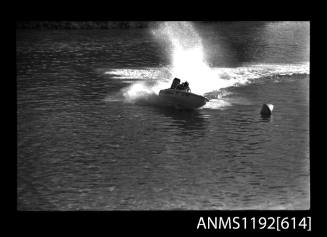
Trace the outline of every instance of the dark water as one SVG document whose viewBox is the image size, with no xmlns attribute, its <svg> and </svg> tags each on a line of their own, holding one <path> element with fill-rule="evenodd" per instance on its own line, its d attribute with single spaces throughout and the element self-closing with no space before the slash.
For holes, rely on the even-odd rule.
<svg viewBox="0 0 327 237">
<path fill-rule="evenodd" d="M 284 23 L 275 22 L 262 24 L 240 23 L 222 23 L 214 25 L 196 25 L 206 46 L 205 51 L 211 65 L 215 67 L 228 67 L 234 72 L 250 64 L 279 64 L 271 69 L 266 69 L 264 76 L 258 77 L 249 84 L 227 88 L 223 100 L 228 106 L 210 106 L 194 111 L 178 111 L 173 109 L 129 103 L 116 97 L 131 79 L 118 79 L 105 72 L 115 69 L 122 73 L 131 70 L 136 70 L 135 80 L 142 80 L 143 75 L 137 74 L 138 70 L 150 71 L 168 65 L 169 59 L 163 47 L 153 39 L 147 30 L 16 31 L 17 87 L 17 150 L 18 210 L 93 210 L 230 209 L 306 209 L 310 208 L 309 137 L 309 73 L 298 72 L 302 64 L 309 61 L 309 23 L 298 22 Z M 272 118 L 262 118 L 259 113 L 261 104 L 267 102 L 274 104 L 275 108 Z M 292 64 L 295 68 L 294 74 L 291 67 L 282 74 L 278 68 Z M 277 69 L 278 73 L 269 71 Z"/>
</svg>

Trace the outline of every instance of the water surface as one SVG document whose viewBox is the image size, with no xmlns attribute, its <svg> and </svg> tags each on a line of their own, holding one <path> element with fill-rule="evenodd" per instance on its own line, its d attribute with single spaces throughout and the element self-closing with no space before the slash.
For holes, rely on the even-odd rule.
<svg viewBox="0 0 327 237">
<path fill-rule="evenodd" d="M 263 24 L 242 23 L 196 24 L 197 28 L 203 39 L 208 60 L 213 68 L 225 68 L 227 74 L 248 77 L 251 83 L 224 89 L 224 96 L 205 107 L 195 111 L 177 111 L 173 109 L 127 102 L 122 99 L 121 91 L 135 81 L 157 80 L 161 72 L 170 62 L 164 47 L 154 40 L 148 30 L 88 30 L 50 31 L 16 30 L 17 98 L 17 174 L 18 210 L 150 210 L 183 209 L 308 209 L 310 200 L 309 183 L 309 72 L 305 69 L 309 59 L 309 24 L 304 22 L 277 22 Z M 259 113 L 261 105 L 268 102 L 276 106 L 271 118 L 262 118 Z"/>
</svg>

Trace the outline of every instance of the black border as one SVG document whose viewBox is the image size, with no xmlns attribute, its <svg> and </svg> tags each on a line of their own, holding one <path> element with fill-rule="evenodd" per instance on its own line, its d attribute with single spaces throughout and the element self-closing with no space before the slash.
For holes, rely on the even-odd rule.
<svg viewBox="0 0 327 237">
<path fill-rule="evenodd" d="M 259 1 L 221 1 L 217 2 L 213 1 L 160 1 L 108 1 L 97 2 L 77 1 L 59 1 L 50 2 L 40 1 L 22 1 L 11 6 L 11 11 L 16 20 L 87 20 L 91 21 L 96 20 L 147 20 L 156 21 L 177 20 L 192 21 L 196 20 L 203 21 L 245 21 L 243 20 L 253 21 L 300 20 L 307 21 L 312 18 L 313 6 L 309 4 L 306 4 L 294 1 L 288 3 L 284 1 L 265 2 Z"/>
<path fill-rule="evenodd" d="M 317 227 L 315 218 L 310 211 L 110 211 L 104 212 L 98 211 L 94 212 L 90 211 L 70 211 L 56 212 L 50 211 L 40 212 L 20 211 L 16 213 L 16 220 L 20 221 L 19 226 L 27 230 L 50 230 L 57 231 L 63 228 L 84 232 L 90 231 L 91 233 L 99 231 L 105 231 L 108 233 L 118 232 L 116 233 L 133 232 L 147 232 L 151 231 L 162 233 L 172 233 L 176 232 L 191 233 L 206 233 L 241 232 L 275 233 L 294 232 L 302 232 L 306 233 L 316 231 Z M 257 220 L 261 217 L 273 217 L 276 221 L 278 216 L 281 219 L 287 217 L 289 221 L 292 217 L 296 217 L 297 223 L 303 218 L 311 217 L 311 231 L 297 227 L 278 231 L 274 225 L 274 229 L 251 229 L 250 220 L 253 216 Z M 238 229 L 216 229 L 211 227 L 211 229 L 197 228 L 200 217 L 203 217 L 205 221 L 209 217 L 213 219 L 216 217 L 225 219 L 237 217 L 241 218 L 246 217 L 249 224 L 247 230 L 242 227 Z"/>
<path fill-rule="evenodd" d="M 154 231 L 155 233 L 168 232 L 173 233 L 177 231 L 184 233 L 210 232 L 217 234 L 227 231 L 215 230 L 196 230 L 196 226 L 200 217 L 229 217 L 240 216 L 248 218 L 266 216 L 297 217 L 312 216 L 312 232 L 322 227 L 322 223 L 318 216 L 319 206 L 316 202 L 320 193 L 318 189 L 320 185 L 315 182 L 319 180 L 317 159 L 323 157 L 315 153 L 317 146 L 313 141 L 313 136 L 318 134 L 314 131 L 312 119 L 318 101 L 315 97 L 313 81 L 320 76 L 314 73 L 316 66 L 311 65 L 315 63 L 312 56 L 313 46 L 312 40 L 317 39 L 313 34 L 317 21 L 313 21 L 311 17 L 304 17 L 312 7 L 303 6 L 301 10 L 286 8 L 282 9 L 278 7 L 277 11 L 272 10 L 273 14 L 267 14 L 263 11 L 252 14 L 258 9 L 252 9 L 244 14 L 230 14 L 229 10 L 223 11 L 224 4 L 218 7 L 209 5 L 212 9 L 199 16 L 180 8 L 175 9 L 170 5 L 168 10 L 162 7 L 160 12 L 154 11 L 147 7 L 136 13 L 121 14 L 115 11 L 116 5 L 111 8 L 91 5 L 90 9 L 87 5 L 83 5 L 82 10 L 71 5 L 65 7 L 61 4 L 54 6 L 49 5 L 41 10 L 37 4 L 24 3 L 15 13 L 16 21 L 33 20 L 150 20 L 158 21 L 163 20 L 263 20 L 287 20 L 310 21 L 310 195 L 310 210 L 292 211 L 258 211 L 254 210 L 236 211 L 113 211 L 105 212 L 93 211 L 61 212 L 45 211 L 35 212 L 17 211 L 17 172 L 15 164 L 13 191 L 16 195 L 9 200 L 12 201 L 13 221 L 18 228 L 32 233 L 36 231 L 41 233 L 56 232 L 68 227 L 73 233 L 77 232 L 94 234 L 99 231 L 106 234 L 129 232 L 129 233 Z M 136 8 L 128 7 L 135 11 L 145 6 L 140 5 Z M 238 232 L 243 230 L 230 230 L 229 232 Z M 295 13 L 296 17 L 290 16 L 290 12 Z M 160 3 L 158 7 L 169 3 Z M 17 116 L 16 118 L 16 131 L 17 135 Z M 150 5 L 157 5 L 153 1 Z M 201 7 L 195 11 L 202 11 Z M 267 231 L 271 233 L 278 233 L 274 231 Z M 266 231 L 256 230 L 260 233 Z"/>
</svg>

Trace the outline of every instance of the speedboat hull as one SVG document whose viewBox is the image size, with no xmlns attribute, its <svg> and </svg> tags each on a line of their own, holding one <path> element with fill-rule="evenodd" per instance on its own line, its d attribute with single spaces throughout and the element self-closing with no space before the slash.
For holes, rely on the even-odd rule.
<svg viewBox="0 0 327 237">
<path fill-rule="evenodd" d="M 165 90 L 160 90 L 159 95 L 159 96 L 163 101 L 166 105 L 172 106 L 177 108 L 188 109 L 194 109 L 199 108 L 205 105 L 209 100 L 205 97 L 189 92 L 183 91 L 184 90 L 168 89 L 163 89 Z"/>
</svg>

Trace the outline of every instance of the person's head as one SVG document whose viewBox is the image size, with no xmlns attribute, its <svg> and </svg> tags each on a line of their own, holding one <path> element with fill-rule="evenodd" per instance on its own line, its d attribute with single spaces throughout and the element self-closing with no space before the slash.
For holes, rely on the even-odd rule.
<svg viewBox="0 0 327 237">
<path fill-rule="evenodd" d="M 174 81 L 179 82 L 180 82 L 180 79 L 178 78 L 174 78 Z"/>
<path fill-rule="evenodd" d="M 185 84 L 185 86 L 189 86 L 189 83 L 187 81 L 183 84 Z"/>
</svg>

